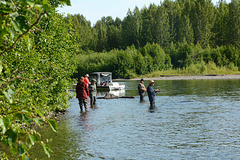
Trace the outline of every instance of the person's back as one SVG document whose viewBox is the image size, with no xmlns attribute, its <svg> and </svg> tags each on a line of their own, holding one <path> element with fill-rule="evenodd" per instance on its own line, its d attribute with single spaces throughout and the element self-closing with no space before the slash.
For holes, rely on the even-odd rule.
<svg viewBox="0 0 240 160">
<path fill-rule="evenodd" d="M 76 90 L 76 98 L 78 98 L 80 107 L 80 110 L 82 113 L 83 109 L 83 104 L 85 108 L 85 111 L 87 111 L 87 96 L 89 95 L 89 91 L 87 85 L 84 81 L 84 77 L 81 77 L 79 82 L 77 83 Z"/>
<path fill-rule="evenodd" d="M 87 95 L 89 94 L 88 91 L 89 90 L 85 87 L 87 87 L 85 82 L 78 82 L 77 85 L 76 89 L 77 97 L 75 98 L 86 99 L 87 99 Z"/>
</svg>

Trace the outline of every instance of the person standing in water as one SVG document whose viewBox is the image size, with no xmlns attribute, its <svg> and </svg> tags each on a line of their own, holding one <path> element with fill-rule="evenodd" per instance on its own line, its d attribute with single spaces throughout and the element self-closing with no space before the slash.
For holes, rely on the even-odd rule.
<svg viewBox="0 0 240 160">
<path fill-rule="evenodd" d="M 76 95 L 77 93 L 76 99 L 77 97 L 79 102 L 80 108 L 80 112 L 83 112 L 83 104 L 86 112 L 87 110 L 87 98 L 89 95 L 89 90 L 86 83 L 84 81 L 84 77 L 80 77 L 78 84 L 77 82 L 76 91 Z"/>
<path fill-rule="evenodd" d="M 90 94 L 89 98 L 90 96 L 90 102 L 91 106 L 95 106 L 96 104 L 96 96 L 97 94 L 96 81 L 94 78 L 91 82 L 90 86 L 89 84 L 89 90 Z"/>
<path fill-rule="evenodd" d="M 155 100 L 156 92 L 160 91 L 158 90 L 160 89 L 154 89 L 156 90 L 153 89 L 154 83 L 154 81 L 152 80 L 150 80 L 149 85 L 147 88 L 148 98 L 149 96 L 150 105 L 151 107 L 155 107 Z"/>
<path fill-rule="evenodd" d="M 145 87 L 144 83 L 144 79 L 141 79 L 139 85 L 138 86 L 138 90 L 140 97 L 140 101 L 144 101 L 145 91 L 147 91 L 147 89 Z"/>
</svg>

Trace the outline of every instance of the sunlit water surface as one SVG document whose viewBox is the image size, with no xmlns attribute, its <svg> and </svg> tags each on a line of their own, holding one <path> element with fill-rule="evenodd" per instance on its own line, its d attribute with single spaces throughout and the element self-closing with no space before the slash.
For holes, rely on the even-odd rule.
<svg viewBox="0 0 240 160">
<path fill-rule="evenodd" d="M 137 90 L 138 81 L 127 81 L 123 82 L 126 86 L 125 92 L 115 94 L 136 97 L 133 99 L 110 99 L 112 100 L 97 99 L 97 108 L 91 109 L 86 114 L 80 114 L 79 109 L 78 102 L 75 98 L 70 101 L 71 105 L 66 114 L 60 117 L 58 124 L 59 131 L 55 133 L 48 127 L 44 127 L 40 131 L 44 139 L 52 139 L 53 141 L 49 143 L 53 151 L 50 160 L 91 159 L 108 159 L 125 160 L 132 159 L 141 160 L 150 159 L 154 160 L 167 159 L 240 159 L 240 90 L 240 80 L 181 80 L 179 81 L 156 81 L 154 88 L 158 88 L 162 91 L 156 97 L 156 108 L 150 109 L 147 95 L 144 103 L 140 103 L 136 88 Z M 32 154 L 39 159 L 48 159 L 40 148 L 37 147 L 33 149 Z M 98 93 L 101 96 L 105 93 Z M 148 82 L 145 81 L 146 87 Z"/>
</svg>

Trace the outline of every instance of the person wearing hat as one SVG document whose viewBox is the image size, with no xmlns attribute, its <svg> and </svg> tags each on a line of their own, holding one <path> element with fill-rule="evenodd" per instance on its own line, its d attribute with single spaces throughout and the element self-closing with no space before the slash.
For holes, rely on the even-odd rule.
<svg viewBox="0 0 240 160">
<path fill-rule="evenodd" d="M 92 78 L 91 83 L 89 86 L 90 97 L 89 95 L 90 99 L 90 104 L 91 106 L 95 106 L 96 104 L 96 96 L 97 94 L 96 81 L 97 80 L 93 79 Z"/>
<path fill-rule="evenodd" d="M 88 80 L 89 75 L 87 73 L 84 78 L 84 81 L 87 85 L 88 87 L 89 83 L 89 78 Z"/>
<path fill-rule="evenodd" d="M 84 81 L 84 77 L 80 77 L 78 84 L 77 82 L 76 91 L 76 96 L 77 94 L 76 99 L 77 97 L 79 102 L 80 108 L 80 112 L 83 112 L 83 104 L 85 108 L 85 111 L 87 111 L 87 98 L 89 95 L 89 90 L 86 83 Z"/>
<path fill-rule="evenodd" d="M 144 101 L 145 92 L 147 89 L 145 87 L 144 83 L 144 79 L 141 79 L 139 85 L 138 86 L 138 90 L 140 97 L 140 101 Z"/>
<path fill-rule="evenodd" d="M 150 105 L 151 107 L 155 107 L 155 98 L 156 92 L 160 91 L 158 90 L 160 89 L 154 89 L 156 90 L 153 89 L 154 83 L 154 81 L 152 80 L 150 80 L 149 85 L 147 88 L 148 98 L 149 96 Z"/>
</svg>

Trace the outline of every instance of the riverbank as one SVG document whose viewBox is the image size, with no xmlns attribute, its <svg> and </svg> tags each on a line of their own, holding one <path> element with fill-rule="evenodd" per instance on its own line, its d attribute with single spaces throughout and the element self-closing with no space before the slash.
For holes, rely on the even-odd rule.
<svg viewBox="0 0 240 160">
<path fill-rule="evenodd" d="M 208 79 L 240 79 L 240 75 L 206 75 L 190 76 L 185 76 L 169 75 L 171 76 L 165 75 L 163 75 L 159 77 L 153 77 L 147 78 L 149 77 L 143 77 L 144 80 L 199 80 L 203 79 L 201 80 Z M 139 80 L 142 78 L 135 78 L 133 79 L 129 79 L 132 80 Z"/>
</svg>

